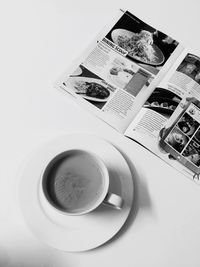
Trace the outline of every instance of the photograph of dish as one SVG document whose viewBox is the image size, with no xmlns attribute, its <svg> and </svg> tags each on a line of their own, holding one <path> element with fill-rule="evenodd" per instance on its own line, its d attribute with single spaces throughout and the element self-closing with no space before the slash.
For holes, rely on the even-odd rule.
<svg viewBox="0 0 200 267">
<path fill-rule="evenodd" d="M 194 164 L 199 167 L 200 165 L 200 145 L 193 141 L 191 141 L 188 145 L 183 152 L 183 155 L 186 159 Z"/>
<path fill-rule="evenodd" d="M 129 56 L 141 62 L 152 65 L 158 65 L 162 64 L 164 60 L 164 56 L 162 52 L 153 42 L 153 34 L 150 32 L 146 30 L 142 30 L 138 33 L 131 32 L 124 29 L 115 29 L 111 34 L 112 39 L 114 43 L 118 45 L 122 48 L 127 51 Z"/>
<path fill-rule="evenodd" d="M 160 71 L 165 63 L 178 46 L 178 42 L 176 40 L 152 27 L 141 20 L 132 14 L 130 12 L 126 11 L 108 33 L 105 37 L 107 39 L 120 48 L 126 51 L 125 57 L 129 59 L 133 62 L 142 67 L 143 67 L 150 72 L 155 75 Z"/>
<path fill-rule="evenodd" d="M 77 92 L 76 93 L 84 96 L 85 94 L 85 97 L 89 97 L 95 99 L 93 98 L 100 99 L 107 99 L 109 97 L 110 93 L 110 91 L 103 86 L 95 82 L 76 81 L 75 86 L 74 86 L 77 90 Z"/>
<path fill-rule="evenodd" d="M 157 87 L 146 102 L 145 101 L 144 107 L 147 108 L 151 109 L 167 117 L 171 116 L 178 105 L 180 103 L 181 99 L 179 96 L 172 92 L 166 89 L 158 87 L 158 89 Z"/>
<path fill-rule="evenodd" d="M 185 113 L 183 117 L 178 121 L 177 125 L 180 130 L 188 136 L 191 137 L 194 133 L 198 127 L 199 125 L 200 124 L 189 115 L 190 114 Z"/>
<path fill-rule="evenodd" d="M 177 151 L 180 152 L 181 152 L 189 140 L 189 138 L 185 135 L 177 128 L 175 127 L 167 137 L 165 140 L 165 142 L 166 142 Z"/>
<path fill-rule="evenodd" d="M 65 80 L 64 78 L 62 83 L 64 88 L 71 91 L 85 100 L 86 100 L 99 109 L 102 109 L 103 107 L 116 89 L 115 87 L 110 84 L 106 82 L 101 78 L 82 65 L 79 65 L 77 69 L 75 69 L 73 73 Z"/>
<path fill-rule="evenodd" d="M 108 88 L 106 84 L 101 80 L 92 78 L 84 77 L 70 77 L 67 82 L 67 85 L 74 90 L 75 93 L 79 95 L 88 100 L 99 102 L 106 102 L 110 96 L 111 92 Z"/>
<path fill-rule="evenodd" d="M 122 88 L 126 87 L 125 86 L 131 79 L 135 73 L 133 70 L 126 68 L 124 68 L 115 66 L 111 68 L 109 72 L 109 79 L 116 85 Z"/>
</svg>

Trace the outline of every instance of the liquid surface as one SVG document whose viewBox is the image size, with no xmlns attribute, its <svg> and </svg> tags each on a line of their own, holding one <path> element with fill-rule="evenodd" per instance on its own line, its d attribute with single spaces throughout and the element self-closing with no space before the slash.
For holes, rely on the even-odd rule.
<svg viewBox="0 0 200 267">
<path fill-rule="evenodd" d="M 104 190 L 105 183 L 104 179 L 104 175 L 97 161 L 88 154 L 78 152 L 80 153 L 75 153 L 60 160 L 50 168 L 46 181 L 46 186 L 49 197 L 55 206 L 65 211 L 73 213 L 81 212 L 87 210 L 91 208 L 98 202 L 101 197 Z"/>
</svg>

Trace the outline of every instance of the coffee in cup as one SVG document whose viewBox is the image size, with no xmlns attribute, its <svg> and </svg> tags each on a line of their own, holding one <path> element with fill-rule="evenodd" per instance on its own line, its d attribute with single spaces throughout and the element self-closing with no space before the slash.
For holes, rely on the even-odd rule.
<svg viewBox="0 0 200 267">
<path fill-rule="evenodd" d="M 109 174 L 106 166 L 102 160 L 96 155 L 90 152 L 84 150 L 80 150 L 68 150 L 58 155 L 51 160 L 45 169 L 42 176 L 42 190 L 46 199 L 53 207 L 67 215 L 79 215 L 87 213 L 95 209 L 102 203 L 112 206 L 118 209 L 122 208 L 122 198 L 116 194 L 108 192 L 109 184 Z"/>
</svg>

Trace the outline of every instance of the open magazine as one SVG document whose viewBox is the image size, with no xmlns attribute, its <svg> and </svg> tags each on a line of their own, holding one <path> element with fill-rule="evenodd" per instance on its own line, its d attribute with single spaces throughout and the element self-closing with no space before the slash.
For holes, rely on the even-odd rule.
<svg viewBox="0 0 200 267">
<path fill-rule="evenodd" d="M 188 177 L 198 182 L 200 170 L 200 106 L 198 100 L 200 100 L 200 59 L 192 49 L 185 48 L 176 40 L 147 24 L 127 11 L 119 10 L 114 18 L 101 32 L 91 44 L 73 64 L 71 68 L 62 75 L 55 84 L 56 87 L 64 90 L 73 97 L 76 101 L 127 137 L 136 141 L 177 169 Z"/>
</svg>

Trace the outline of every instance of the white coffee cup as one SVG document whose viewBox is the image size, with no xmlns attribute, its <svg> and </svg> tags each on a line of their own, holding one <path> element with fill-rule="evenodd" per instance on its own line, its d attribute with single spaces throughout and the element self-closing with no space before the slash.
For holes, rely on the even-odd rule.
<svg viewBox="0 0 200 267">
<path fill-rule="evenodd" d="M 55 156 L 48 164 L 45 168 L 42 174 L 41 181 L 42 193 L 47 201 L 54 209 L 67 215 L 82 215 L 91 212 L 102 204 L 105 204 L 117 209 L 122 209 L 123 199 L 119 195 L 109 192 L 110 179 L 108 170 L 103 160 L 95 154 L 85 150 L 74 149 L 66 151 Z"/>
</svg>

